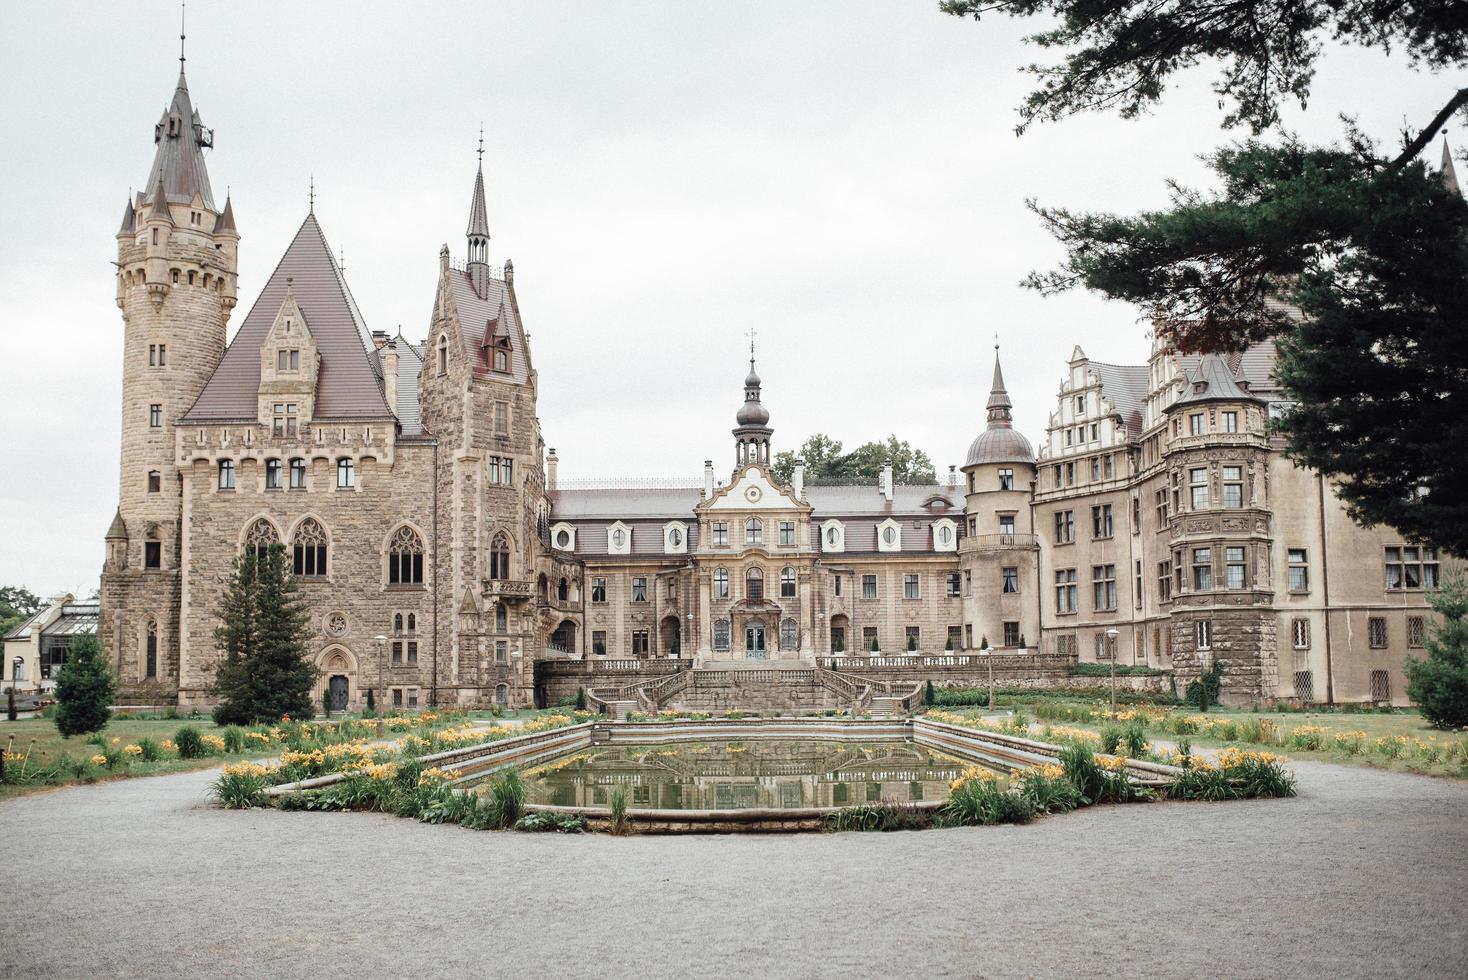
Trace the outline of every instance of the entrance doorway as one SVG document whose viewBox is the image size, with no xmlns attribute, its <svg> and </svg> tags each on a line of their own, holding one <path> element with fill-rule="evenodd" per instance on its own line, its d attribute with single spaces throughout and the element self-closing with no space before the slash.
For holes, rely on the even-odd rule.
<svg viewBox="0 0 1468 980">
<path fill-rule="evenodd" d="M 766 632 L 764 624 L 751 624 L 746 627 L 746 659 L 764 660 L 766 656 Z"/>
<path fill-rule="evenodd" d="M 347 709 L 348 701 L 348 678 L 342 675 L 333 675 L 329 680 L 330 703 L 333 711 L 343 711 Z"/>
</svg>

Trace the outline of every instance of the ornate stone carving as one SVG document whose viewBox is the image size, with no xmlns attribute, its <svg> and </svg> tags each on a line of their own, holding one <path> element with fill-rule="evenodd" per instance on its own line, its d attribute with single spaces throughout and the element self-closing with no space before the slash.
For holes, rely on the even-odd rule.
<svg viewBox="0 0 1468 980">
<path fill-rule="evenodd" d="M 348 630 L 348 621 L 346 615 L 339 611 L 333 611 L 324 618 L 323 631 L 328 636 L 336 638 L 344 636 Z"/>
</svg>

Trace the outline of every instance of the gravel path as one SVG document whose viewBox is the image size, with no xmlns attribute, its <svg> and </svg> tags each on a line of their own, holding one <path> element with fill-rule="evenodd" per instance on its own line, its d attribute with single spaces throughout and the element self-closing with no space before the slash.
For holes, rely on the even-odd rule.
<svg viewBox="0 0 1468 980">
<path fill-rule="evenodd" d="M 136 779 L 27 797 L 0 805 L 5 887 L 0 902 L 0 976 L 485 976 L 820 976 L 877 974 L 1023 976 L 1167 975 L 1384 977 L 1468 976 L 1468 918 L 1461 900 L 1468 862 L 1468 786 L 1427 777 L 1300 762 L 1301 797 L 1294 800 L 1095 808 L 1025 826 L 893 834 L 651 838 L 478 833 L 377 815 L 221 811 L 206 801 L 211 772 Z"/>
</svg>

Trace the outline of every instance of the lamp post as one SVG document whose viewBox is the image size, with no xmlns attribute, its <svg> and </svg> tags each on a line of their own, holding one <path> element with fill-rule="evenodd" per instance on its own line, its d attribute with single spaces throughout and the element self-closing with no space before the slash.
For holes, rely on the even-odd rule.
<svg viewBox="0 0 1468 980">
<path fill-rule="evenodd" d="M 374 637 L 374 641 L 378 649 L 379 655 L 378 699 L 380 700 L 385 694 L 385 651 L 388 639 L 385 635 L 379 634 Z M 381 716 L 384 709 L 378 709 L 378 717 L 379 736 L 382 728 Z"/>
<path fill-rule="evenodd" d="M 1116 713 L 1115 670 L 1116 645 L 1120 630 L 1113 628 L 1106 630 L 1105 635 L 1108 639 L 1109 651 L 1110 711 L 1110 718 L 1115 721 Z"/>
<path fill-rule="evenodd" d="M 24 663 L 23 657 L 17 655 L 12 662 L 12 671 L 11 682 L 7 698 L 7 719 L 13 721 L 17 719 L 16 694 L 16 687 L 19 670 Z"/>
<path fill-rule="evenodd" d="M 994 710 L 995 704 L 994 683 L 993 672 L 992 651 L 986 636 L 981 638 L 981 647 L 980 651 L 985 657 L 987 664 L 989 693 L 988 706 L 991 711 Z"/>
</svg>

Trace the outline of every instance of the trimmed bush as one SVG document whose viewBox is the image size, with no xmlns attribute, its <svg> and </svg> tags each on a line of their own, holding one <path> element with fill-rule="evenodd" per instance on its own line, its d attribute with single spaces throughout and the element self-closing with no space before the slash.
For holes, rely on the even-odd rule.
<svg viewBox="0 0 1468 980">
<path fill-rule="evenodd" d="M 983 826 L 1007 823 L 1026 823 L 1036 815 L 1036 808 L 1028 798 L 1009 789 L 997 779 L 974 778 L 965 780 L 952 790 L 949 798 L 942 811 L 946 823 L 959 826 Z"/>
<path fill-rule="evenodd" d="M 192 726 L 184 726 L 177 731 L 174 737 L 174 742 L 180 759 L 191 759 L 203 757 L 208 753 L 200 732 Z"/>
</svg>

